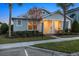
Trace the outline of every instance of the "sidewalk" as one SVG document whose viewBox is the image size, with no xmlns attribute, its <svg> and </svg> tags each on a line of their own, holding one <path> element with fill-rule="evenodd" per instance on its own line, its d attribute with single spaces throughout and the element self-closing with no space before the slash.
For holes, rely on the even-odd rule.
<svg viewBox="0 0 79 59">
<path fill-rule="evenodd" d="M 74 37 L 72 38 L 62 38 L 52 39 L 39 41 L 35 41 L 25 42 L 14 43 L 4 44 L 0 44 L 0 49 L 6 49 L 19 47 L 23 47 L 32 45 L 37 44 L 43 43 L 54 42 L 58 42 L 67 41 L 74 40 L 78 40 L 79 38 L 79 37 Z"/>
</svg>

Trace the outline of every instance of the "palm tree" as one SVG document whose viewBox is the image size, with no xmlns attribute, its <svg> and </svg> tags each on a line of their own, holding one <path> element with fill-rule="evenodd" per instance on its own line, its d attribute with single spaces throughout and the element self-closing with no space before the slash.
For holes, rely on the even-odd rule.
<svg viewBox="0 0 79 59">
<path fill-rule="evenodd" d="M 9 37 L 11 37 L 11 24 L 12 12 L 12 8 L 13 4 L 11 3 L 9 3 Z M 18 5 L 22 5 L 20 2 Z"/>
<path fill-rule="evenodd" d="M 72 3 L 57 3 L 57 7 L 58 6 L 62 9 L 64 17 L 63 29 L 65 33 L 66 27 L 66 15 L 69 8 L 75 4 Z"/>
<path fill-rule="evenodd" d="M 11 37 L 11 24 L 12 12 L 12 3 L 9 3 L 9 37 Z"/>
</svg>

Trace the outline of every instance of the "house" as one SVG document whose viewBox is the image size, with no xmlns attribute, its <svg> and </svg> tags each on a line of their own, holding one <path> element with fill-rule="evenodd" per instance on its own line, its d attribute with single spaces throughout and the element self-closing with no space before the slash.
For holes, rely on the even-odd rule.
<svg viewBox="0 0 79 59">
<path fill-rule="evenodd" d="M 72 20 L 77 20 L 79 23 L 79 7 L 73 9 L 71 9 L 67 11 L 67 15 L 72 18 L 74 19 Z"/>
<path fill-rule="evenodd" d="M 30 10 L 31 14 L 31 15 L 29 15 L 30 13 L 27 12 L 26 14 L 18 17 L 14 17 L 12 18 L 14 26 L 13 25 L 13 30 L 14 32 L 19 31 L 33 31 L 34 30 L 35 31 L 36 30 L 40 32 L 43 32 L 45 34 L 54 34 L 58 31 L 63 30 L 63 18 L 64 20 L 63 14 L 57 11 L 53 13 L 50 12 L 44 9 L 39 8 L 37 9 L 42 11 L 42 14 L 40 15 L 38 15 L 39 14 L 41 13 L 37 11 L 35 12 L 33 11 L 37 8 L 33 8 Z M 72 19 L 70 17 L 66 16 L 66 27 L 67 29 L 71 29 L 71 21 Z M 35 16 L 35 14 L 33 13 L 38 13 L 36 14 L 39 16 Z M 33 10 L 32 11 L 32 9 L 33 9 Z M 34 15 L 32 15 L 32 14 L 33 14 Z"/>
</svg>

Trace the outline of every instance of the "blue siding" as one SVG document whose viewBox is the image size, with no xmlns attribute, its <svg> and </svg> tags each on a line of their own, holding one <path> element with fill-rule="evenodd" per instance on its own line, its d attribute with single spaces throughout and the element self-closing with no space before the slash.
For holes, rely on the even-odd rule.
<svg viewBox="0 0 79 59">
<path fill-rule="evenodd" d="M 27 29 L 26 24 L 27 26 L 27 20 L 21 20 L 21 24 L 19 25 L 17 22 L 17 20 L 12 21 L 14 22 L 13 30 L 14 32 L 17 31 L 26 31 Z"/>
</svg>

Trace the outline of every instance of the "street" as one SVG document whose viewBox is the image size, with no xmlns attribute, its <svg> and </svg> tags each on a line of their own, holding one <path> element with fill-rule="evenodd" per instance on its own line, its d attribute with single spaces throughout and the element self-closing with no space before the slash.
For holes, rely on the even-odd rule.
<svg viewBox="0 0 79 59">
<path fill-rule="evenodd" d="M 23 48 L 17 48 L 5 49 L 0 50 L 0 56 L 49 56 L 52 55 L 48 53 L 40 50 L 30 49 L 32 48 L 27 48 L 21 47 Z"/>
</svg>

